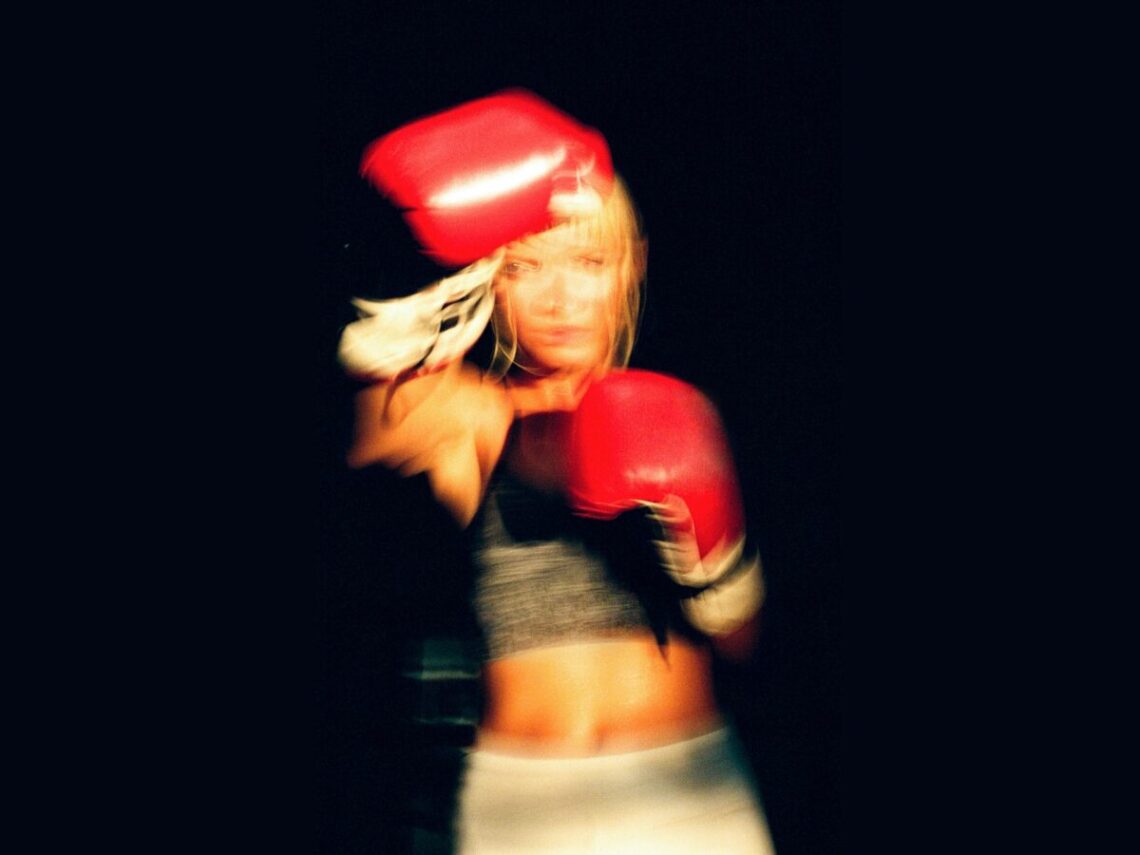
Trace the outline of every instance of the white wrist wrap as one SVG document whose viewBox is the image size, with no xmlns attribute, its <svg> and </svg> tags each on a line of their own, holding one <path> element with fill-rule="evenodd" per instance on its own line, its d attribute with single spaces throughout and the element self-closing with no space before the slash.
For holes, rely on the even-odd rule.
<svg viewBox="0 0 1140 855">
<path fill-rule="evenodd" d="M 502 253 L 496 253 L 408 297 L 377 301 L 353 299 L 360 318 L 344 327 L 338 347 L 338 359 L 348 374 L 370 380 L 389 380 L 410 369 L 426 373 L 459 359 L 476 343 L 490 319 L 494 308 L 493 279 Z"/>
<path fill-rule="evenodd" d="M 727 634 L 740 627 L 759 611 L 765 595 L 761 563 L 758 555 L 721 581 L 682 601 L 681 607 L 686 617 L 694 627 L 707 635 L 718 636 Z"/>
<path fill-rule="evenodd" d="M 744 551 L 744 536 L 729 544 L 724 536 L 703 558 L 700 553 L 691 514 L 685 501 L 675 494 L 668 494 L 661 503 L 641 502 L 661 532 L 661 537 L 653 541 L 665 571 L 675 583 L 688 587 L 703 587 L 715 583 L 735 566 Z"/>
<path fill-rule="evenodd" d="M 679 496 L 669 494 L 660 502 L 640 502 L 648 511 L 661 536 L 653 541 L 665 571 L 675 583 L 693 591 L 692 595 L 681 598 L 681 608 L 691 626 L 708 635 L 724 635 L 740 627 L 760 609 L 765 594 L 759 554 L 744 558 L 745 539 L 743 535 L 730 544 L 724 536 L 703 558 L 699 550 L 692 517 L 686 502 Z"/>
</svg>

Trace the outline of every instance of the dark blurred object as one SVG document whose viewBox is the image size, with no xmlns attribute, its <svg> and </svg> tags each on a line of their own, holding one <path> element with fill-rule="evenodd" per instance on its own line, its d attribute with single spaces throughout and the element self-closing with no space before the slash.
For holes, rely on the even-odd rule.
<svg viewBox="0 0 1140 855">
<path fill-rule="evenodd" d="M 319 784 L 322 802 L 319 852 L 325 853 L 390 852 L 401 854 L 448 852 L 451 816 L 464 747 L 470 740 L 481 702 L 477 687 L 478 631 L 468 605 L 469 568 L 455 525 L 432 497 L 425 477 L 403 478 L 378 466 L 352 471 L 342 466 L 336 470 L 324 510 L 328 517 L 326 542 L 323 548 L 319 635 L 321 647 Z"/>
</svg>

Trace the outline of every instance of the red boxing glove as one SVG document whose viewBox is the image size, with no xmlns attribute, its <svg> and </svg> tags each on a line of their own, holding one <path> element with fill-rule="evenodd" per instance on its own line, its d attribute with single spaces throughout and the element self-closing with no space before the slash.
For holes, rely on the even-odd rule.
<svg viewBox="0 0 1140 855">
<path fill-rule="evenodd" d="M 765 594 L 760 556 L 744 554 L 744 520 L 740 491 L 728 445 L 716 409 L 700 391 L 674 378 L 648 372 L 634 370 L 610 374 L 590 387 L 573 415 L 570 430 L 567 487 L 572 508 L 582 516 L 609 519 L 636 507 L 646 507 L 664 532 L 657 544 L 665 571 L 688 592 L 680 601 L 682 612 L 693 626 L 711 636 L 725 636 L 746 624 L 761 608 Z"/>
<path fill-rule="evenodd" d="M 608 519 L 640 505 L 648 508 L 671 536 L 662 545 L 667 568 L 676 581 L 693 587 L 715 583 L 741 556 L 744 537 L 744 519 L 738 482 L 721 421 L 712 403 L 697 389 L 672 377 L 643 371 L 631 370 L 609 375 L 590 386 L 573 417 L 569 443 L 568 491 L 572 508 L 583 516 Z"/>
<path fill-rule="evenodd" d="M 531 93 L 521 90 L 512 90 L 466 103 L 408 124 L 374 141 L 365 151 L 360 172 L 404 211 L 405 218 L 427 255 L 446 266 L 463 266 L 483 257 L 499 247 L 529 234 L 546 230 L 565 217 L 598 209 L 612 186 L 613 172 L 609 148 L 601 133 L 584 126 Z"/>
</svg>

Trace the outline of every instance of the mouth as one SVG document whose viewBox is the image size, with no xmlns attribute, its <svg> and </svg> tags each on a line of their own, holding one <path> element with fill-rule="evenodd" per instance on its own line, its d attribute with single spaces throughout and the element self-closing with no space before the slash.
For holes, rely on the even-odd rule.
<svg viewBox="0 0 1140 855">
<path fill-rule="evenodd" d="M 553 344 L 571 344 L 588 341 L 592 335 L 590 327 L 561 325 L 546 329 L 541 334 L 542 338 Z"/>
</svg>

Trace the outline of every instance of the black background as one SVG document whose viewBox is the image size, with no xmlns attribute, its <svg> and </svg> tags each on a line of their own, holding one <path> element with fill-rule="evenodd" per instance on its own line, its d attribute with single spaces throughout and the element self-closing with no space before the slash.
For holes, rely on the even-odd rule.
<svg viewBox="0 0 1140 855">
<path fill-rule="evenodd" d="M 722 698 L 741 728 L 763 794 L 777 850 L 780 854 L 840 852 L 840 456 L 841 411 L 840 24 L 836 4 L 705 3 L 665 4 L 483 4 L 455 2 L 392 8 L 392 4 L 328 4 L 318 8 L 317 121 L 319 176 L 317 339 L 321 524 L 319 805 L 322 851 L 362 851 L 386 832 L 384 807 L 399 797 L 402 753 L 398 706 L 384 693 L 397 656 L 394 645 L 409 632 L 432 629 L 459 594 L 438 589 L 455 555 L 446 527 L 420 488 L 372 473 L 365 482 L 344 472 L 341 462 L 352 388 L 337 372 L 332 353 L 340 327 L 351 318 L 350 295 L 393 296 L 420 288 L 439 272 L 418 256 L 412 240 L 388 205 L 357 176 L 359 156 L 369 141 L 403 122 L 507 87 L 524 86 L 604 133 L 643 217 L 649 242 L 648 303 L 633 366 L 673 373 L 703 388 L 719 405 L 735 449 L 751 529 L 763 555 L 770 592 L 756 661 L 719 672 Z"/>
</svg>

